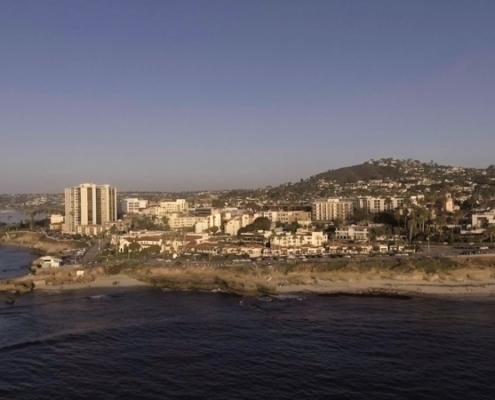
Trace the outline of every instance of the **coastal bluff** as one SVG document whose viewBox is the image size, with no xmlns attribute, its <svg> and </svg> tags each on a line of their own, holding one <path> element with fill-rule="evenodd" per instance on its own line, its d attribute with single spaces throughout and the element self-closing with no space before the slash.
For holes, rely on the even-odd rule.
<svg viewBox="0 0 495 400">
<path fill-rule="evenodd" d="M 71 240 L 57 240 L 47 237 L 41 233 L 26 231 L 12 231 L 0 237 L 0 244 L 15 246 L 25 247 L 44 254 L 55 255 L 59 254 L 62 250 L 82 248 L 86 246 L 82 242 Z"/>
<path fill-rule="evenodd" d="M 357 261 L 332 260 L 327 263 L 313 263 L 309 262 L 281 265 L 260 266 L 252 265 L 229 267 L 189 266 L 140 266 L 123 272 L 139 280 L 160 288 L 172 290 L 220 290 L 243 295 L 276 294 L 295 292 L 333 293 L 338 292 L 363 293 L 369 290 L 379 290 L 393 292 L 415 292 L 419 286 L 443 292 L 453 292 L 455 288 L 463 288 L 462 292 L 471 290 L 471 286 L 476 287 L 482 285 L 495 292 L 495 257 L 487 259 L 433 259 L 429 258 L 411 259 L 392 259 L 388 260 L 368 259 Z M 429 292 L 421 289 L 422 293 Z"/>
<path fill-rule="evenodd" d="M 188 264 L 176 265 L 125 263 L 119 265 L 111 264 L 99 264 L 84 269 L 84 274 L 77 274 L 78 268 L 53 268 L 42 271 L 34 276 L 28 276 L 0 282 L 0 291 L 9 291 L 21 293 L 35 289 L 62 289 L 67 290 L 87 287 L 110 286 L 121 283 L 126 286 L 146 284 L 163 290 L 182 291 L 222 291 L 244 296 L 271 295 L 292 293 L 345 294 L 433 294 L 485 294 L 495 296 L 495 257 L 475 258 L 432 258 L 424 257 L 411 259 L 399 258 L 372 258 L 357 260 L 349 260 L 337 259 L 326 262 L 303 262 L 268 265 L 249 264 L 232 266 L 219 266 Z M 125 283 L 123 277 L 128 277 L 130 282 Z"/>
</svg>

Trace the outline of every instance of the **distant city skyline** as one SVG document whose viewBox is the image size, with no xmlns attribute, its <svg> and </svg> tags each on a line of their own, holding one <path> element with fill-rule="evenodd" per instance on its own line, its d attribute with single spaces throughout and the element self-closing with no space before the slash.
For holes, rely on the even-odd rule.
<svg viewBox="0 0 495 400">
<path fill-rule="evenodd" d="M 137 190 L 161 191 L 212 190 L 274 186 L 329 170 L 384 157 L 409 158 L 461 166 L 485 168 L 495 162 L 493 151 L 495 144 L 495 62 L 494 27 L 495 2 L 415 1 L 404 2 L 388 1 L 359 2 L 337 1 L 257 1 L 243 2 L 215 1 L 167 2 L 47 1 L 0 2 L 0 50 L 4 56 L 0 65 L 0 193 L 56 193 L 83 182 L 108 183 L 120 191 Z"/>
</svg>

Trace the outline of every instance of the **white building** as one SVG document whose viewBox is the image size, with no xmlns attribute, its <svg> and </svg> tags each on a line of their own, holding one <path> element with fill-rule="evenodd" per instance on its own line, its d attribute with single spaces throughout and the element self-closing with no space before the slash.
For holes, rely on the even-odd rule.
<svg viewBox="0 0 495 400">
<path fill-rule="evenodd" d="M 62 265 L 62 260 L 51 256 L 45 256 L 39 258 L 34 261 L 33 260 L 32 266 L 38 268 L 58 268 Z"/>
<path fill-rule="evenodd" d="M 381 213 L 383 212 L 392 211 L 403 207 L 405 203 L 405 197 L 380 197 L 364 196 L 366 197 L 361 197 L 356 200 L 356 208 L 362 209 L 371 214 Z M 409 199 L 412 204 L 418 204 L 418 201 L 424 199 L 424 195 L 418 195 L 412 196 Z"/>
<path fill-rule="evenodd" d="M 139 243 L 139 251 L 147 249 L 153 246 L 158 246 L 160 253 L 169 252 L 176 252 L 184 246 L 184 242 L 180 237 L 168 236 L 164 234 L 160 235 L 159 232 L 153 232 L 149 231 L 148 235 L 138 234 L 129 235 L 127 236 L 118 238 L 118 242 L 119 252 L 123 253 L 129 250 L 129 246 L 133 243 Z"/>
<path fill-rule="evenodd" d="M 78 227 L 91 226 L 103 226 L 109 223 L 117 220 L 117 190 L 107 185 L 98 185 L 87 183 L 71 188 L 65 189 L 65 217 L 64 232 L 71 233 L 77 233 Z"/>
<path fill-rule="evenodd" d="M 295 248 L 303 246 L 322 247 L 328 241 L 328 237 L 322 232 L 308 232 L 300 230 L 294 234 L 287 232 L 280 232 L 270 239 L 271 247 L 275 249 L 280 248 Z"/>
<path fill-rule="evenodd" d="M 260 213 L 261 216 L 268 219 L 272 222 L 278 222 L 279 220 L 279 213 L 278 211 L 274 211 L 270 210 L 268 211 L 264 211 Z"/>
<path fill-rule="evenodd" d="M 330 198 L 326 199 L 322 199 L 316 200 L 313 204 L 313 220 L 322 221 L 330 221 L 339 219 L 344 220 L 348 219 L 353 213 L 355 205 L 355 201 L 349 199 Z"/>
<path fill-rule="evenodd" d="M 208 219 L 209 228 L 214 227 L 222 228 L 221 227 L 222 223 L 222 217 L 220 213 L 216 213 L 209 216 Z"/>
<path fill-rule="evenodd" d="M 285 223 L 299 222 L 306 221 L 311 221 L 311 212 L 301 211 L 279 211 L 278 214 L 278 218 L 278 222 Z M 277 221 L 273 221 L 273 222 L 277 222 Z"/>
<path fill-rule="evenodd" d="M 340 228 L 336 230 L 335 235 L 336 239 L 359 240 L 368 240 L 369 236 L 369 232 L 368 227 L 358 226 L 353 225 L 349 226 L 345 226 Z"/>
<path fill-rule="evenodd" d="M 491 212 L 475 214 L 472 215 L 472 227 L 480 229 L 489 227 L 491 225 L 495 225 L 495 211 L 491 211 Z"/>
<path fill-rule="evenodd" d="M 222 223 L 222 218 L 221 214 L 217 213 L 219 214 L 214 214 L 207 217 L 195 217 L 201 219 L 194 225 L 196 233 L 200 233 L 204 232 L 210 228 L 216 227 L 220 230 Z"/>
<path fill-rule="evenodd" d="M 102 225 L 76 225 L 75 230 L 75 231 L 70 233 L 72 233 L 79 234 L 85 236 L 97 236 L 101 234 L 106 230 L 106 226 Z"/>
<path fill-rule="evenodd" d="M 195 226 L 194 224 L 195 232 L 196 233 L 201 233 L 207 231 L 210 227 L 209 221 L 207 219 L 203 219 L 203 220 L 196 222 Z"/>
<path fill-rule="evenodd" d="M 136 198 L 127 198 L 120 201 L 120 210 L 122 214 L 136 214 L 147 208 L 148 204 L 148 200 L 143 200 Z"/>
<path fill-rule="evenodd" d="M 256 219 L 262 215 L 260 214 L 242 214 L 240 218 L 241 223 L 241 227 L 245 227 L 248 225 L 252 224 L 254 221 Z"/>
<path fill-rule="evenodd" d="M 59 214 L 52 214 L 50 217 L 50 224 L 60 224 L 64 222 L 64 216 L 63 216 Z"/>
<path fill-rule="evenodd" d="M 404 198 L 400 197 L 377 197 L 365 196 L 357 199 L 358 208 L 362 209 L 371 214 L 380 213 L 394 210 L 400 208 L 404 205 Z"/>
<path fill-rule="evenodd" d="M 239 230 L 242 228 L 240 219 L 231 219 L 231 220 L 226 223 L 225 222 L 224 229 L 225 233 L 232 236 L 236 236 L 237 235 Z"/>
<path fill-rule="evenodd" d="M 57 214 L 52 214 L 50 217 L 50 222 L 49 229 L 52 231 L 62 231 L 64 226 L 64 216 Z"/>
<path fill-rule="evenodd" d="M 171 216 L 168 220 L 168 223 L 171 229 L 176 229 L 189 228 L 194 227 L 196 223 L 204 221 L 207 221 L 207 217 L 184 216 L 180 216 L 174 215 L 175 216 Z"/>
<path fill-rule="evenodd" d="M 189 207 L 188 204 L 185 199 L 178 199 L 174 201 L 170 200 L 160 202 L 160 211 L 161 215 L 163 215 L 175 213 L 182 213 L 187 211 Z"/>
<path fill-rule="evenodd" d="M 298 221 L 311 221 L 311 213 L 304 211 L 265 211 L 259 215 L 268 219 L 272 222 L 290 223 Z"/>
</svg>

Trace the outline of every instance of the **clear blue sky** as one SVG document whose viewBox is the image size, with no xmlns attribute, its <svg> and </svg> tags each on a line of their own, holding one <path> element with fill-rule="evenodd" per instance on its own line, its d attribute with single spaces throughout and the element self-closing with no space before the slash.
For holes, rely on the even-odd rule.
<svg viewBox="0 0 495 400">
<path fill-rule="evenodd" d="M 114 184 L 119 190 L 184 190 L 256 187 L 296 180 L 319 172 L 380 157 L 415 158 L 459 165 L 486 167 L 495 162 L 495 0 L 332 1 L 248 0 L 209 1 L 1 0 L 0 5 L 0 193 L 27 192 L 59 192 L 65 187 L 88 181 Z"/>
</svg>

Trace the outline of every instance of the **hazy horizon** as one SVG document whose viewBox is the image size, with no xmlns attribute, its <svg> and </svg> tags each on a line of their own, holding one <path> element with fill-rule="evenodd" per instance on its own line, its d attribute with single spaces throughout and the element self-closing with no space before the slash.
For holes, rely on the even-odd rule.
<svg viewBox="0 0 495 400">
<path fill-rule="evenodd" d="M 393 157 L 483 168 L 494 163 L 495 38 L 495 2 L 421 1 L 408 2 L 288 1 L 193 1 L 189 2 L 79 1 L 47 1 L 0 2 L 0 49 L 3 56 L 0 65 L 0 193 L 59 193 L 66 187 L 89 181 L 114 185 L 120 191 L 179 191 L 249 189 L 295 181 L 331 169 L 359 164 L 371 158 Z"/>
<path fill-rule="evenodd" d="M 114 187 L 116 187 L 118 192 L 147 192 L 168 193 L 172 194 L 174 193 L 197 192 L 220 191 L 246 190 L 261 189 L 268 187 L 276 187 L 288 183 L 295 183 L 301 179 L 307 179 L 314 175 L 341 168 L 350 167 L 362 164 L 371 160 L 369 159 L 358 164 L 348 165 L 338 167 L 319 171 L 310 175 L 299 178 L 271 184 L 270 183 L 263 186 L 241 187 L 207 188 L 207 187 L 195 189 L 173 190 L 161 190 L 154 188 L 135 189 L 131 188 L 123 189 L 115 186 L 112 182 L 92 181 L 90 180 L 74 182 L 66 186 L 62 187 L 59 191 L 51 192 L 26 192 L 4 193 L 0 193 L 0 195 L 14 195 L 43 194 L 53 194 L 62 193 L 66 187 L 72 187 L 87 183 L 98 184 L 109 184 Z M 485 169 L 490 165 L 484 166 L 477 166 L 446 164 L 439 163 L 434 160 L 429 161 L 413 159 L 425 163 L 432 161 L 440 165 L 456 167 L 475 168 Z M 391 157 L 382 157 L 386 159 Z"/>
</svg>

